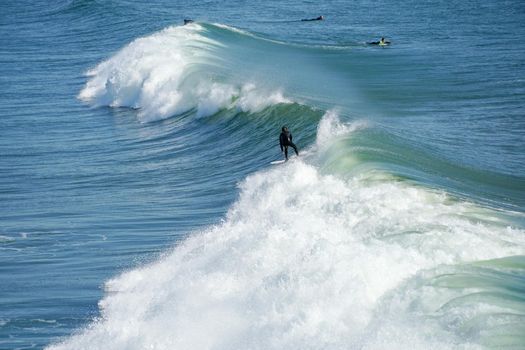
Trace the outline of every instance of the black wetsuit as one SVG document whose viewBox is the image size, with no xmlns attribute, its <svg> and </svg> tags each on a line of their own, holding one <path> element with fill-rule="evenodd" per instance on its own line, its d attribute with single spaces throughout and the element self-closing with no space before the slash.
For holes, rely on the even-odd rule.
<svg viewBox="0 0 525 350">
<path fill-rule="evenodd" d="M 380 42 L 382 41 L 377 41 L 375 42 L 368 42 L 369 45 L 376 45 L 385 46 L 390 45 L 390 41 L 383 41 L 383 43 Z"/>
<path fill-rule="evenodd" d="M 323 17 L 322 16 L 318 16 L 320 17 L 309 19 L 301 19 L 301 21 L 314 21 L 323 20 Z"/>
<path fill-rule="evenodd" d="M 280 135 L 280 147 L 282 152 L 284 150 L 285 155 L 285 159 L 288 160 L 288 146 L 292 147 L 297 155 L 299 155 L 298 150 L 296 146 L 292 141 L 292 134 L 288 131 L 282 131 Z"/>
</svg>

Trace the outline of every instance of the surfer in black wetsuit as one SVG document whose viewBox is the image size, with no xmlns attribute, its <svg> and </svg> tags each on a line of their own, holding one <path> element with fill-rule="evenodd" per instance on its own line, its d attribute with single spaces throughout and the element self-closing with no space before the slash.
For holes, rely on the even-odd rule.
<svg viewBox="0 0 525 350">
<path fill-rule="evenodd" d="M 378 41 L 374 42 L 370 42 L 367 44 L 371 45 L 375 45 L 384 46 L 390 45 L 390 41 L 386 41 L 384 37 L 383 37 Z"/>
<path fill-rule="evenodd" d="M 316 17 L 318 18 L 307 19 L 303 19 L 300 21 L 313 21 L 324 20 L 324 16 L 320 15 L 322 16 Z"/>
<path fill-rule="evenodd" d="M 286 161 L 288 160 L 288 146 L 292 147 L 297 155 L 299 155 L 297 147 L 292 141 L 292 134 L 291 134 L 286 126 L 282 126 L 282 131 L 279 138 L 280 142 L 281 153 L 282 152 L 284 152 Z"/>
</svg>

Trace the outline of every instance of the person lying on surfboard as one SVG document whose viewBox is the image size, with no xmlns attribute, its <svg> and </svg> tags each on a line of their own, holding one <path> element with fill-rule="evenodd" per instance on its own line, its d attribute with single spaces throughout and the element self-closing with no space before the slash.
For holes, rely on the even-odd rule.
<svg viewBox="0 0 525 350">
<path fill-rule="evenodd" d="M 301 21 L 313 21 L 324 20 L 324 16 L 321 15 L 321 16 L 315 18 L 307 19 L 301 19 Z"/>
<path fill-rule="evenodd" d="M 384 37 L 383 37 L 379 40 L 381 41 L 371 42 L 367 43 L 370 45 L 373 45 L 386 46 L 390 44 L 390 41 L 386 41 Z"/>
<path fill-rule="evenodd" d="M 280 142 L 281 153 L 282 152 L 284 152 L 286 162 L 288 159 L 288 146 L 292 147 L 294 150 L 297 156 L 299 155 L 297 147 L 292 141 L 292 134 L 291 134 L 286 126 L 282 126 L 282 131 L 279 138 Z"/>
</svg>

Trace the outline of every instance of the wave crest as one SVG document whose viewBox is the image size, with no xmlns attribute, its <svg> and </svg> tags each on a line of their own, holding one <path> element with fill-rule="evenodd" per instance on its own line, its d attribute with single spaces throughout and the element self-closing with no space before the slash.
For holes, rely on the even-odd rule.
<svg viewBox="0 0 525 350">
<path fill-rule="evenodd" d="M 170 27 L 149 36 L 137 39 L 87 73 L 89 80 L 77 97 L 95 106 L 128 107 L 139 110 L 139 118 L 143 121 L 162 119 L 196 108 L 198 117 L 212 115 L 225 108 L 236 108 L 240 111 L 249 112 L 258 112 L 269 106 L 280 103 L 291 103 L 280 90 L 270 90 L 258 88 L 255 82 L 225 82 L 220 73 L 220 60 L 214 53 L 223 45 L 219 42 L 208 38 L 204 35 L 205 29 L 197 23 L 180 27 Z"/>
</svg>

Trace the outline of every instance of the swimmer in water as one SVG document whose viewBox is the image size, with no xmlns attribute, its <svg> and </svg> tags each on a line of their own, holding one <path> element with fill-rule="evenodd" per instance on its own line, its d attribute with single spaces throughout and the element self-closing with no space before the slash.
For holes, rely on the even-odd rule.
<svg viewBox="0 0 525 350">
<path fill-rule="evenodd" d="M 316 17 L 318 18 L 307 19 L 303 19 L 300 21 L 315 21 L 324 20 L 324 16 L 320 15 L 322 16 Z"/>
<path fill-rule="evenodd" d="M 379 40 L 381 41 L 371 42 L 367 43 L 370 45 L 374 45 L 385 46 L 390 45 L 390 41 L 386 41 L 384 37 L 383 37 Z"/>
</svg>

